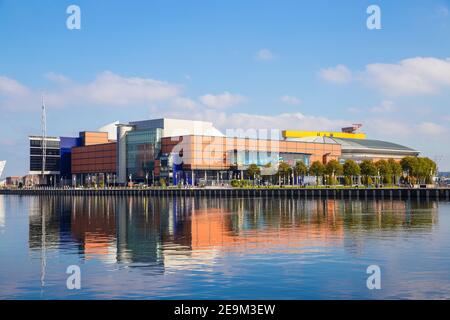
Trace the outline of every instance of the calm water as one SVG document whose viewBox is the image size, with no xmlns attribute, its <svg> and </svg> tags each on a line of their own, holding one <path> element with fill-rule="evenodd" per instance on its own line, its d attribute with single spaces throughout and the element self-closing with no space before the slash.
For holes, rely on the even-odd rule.
<svg viewBox="0 0 450 320">
<path fill-rule="evenodd" d="M 450 204 L 440 202 L 295 200 L 289 199 L 217 199 L 70 197 L 25 197 L 0 195 L 0 298 L 5 299 L 101 299 L 105 298 L 150 299 L 170 298 L 187 299 L 325 299 L 332 298 L 343 299 L 420 298 L 433 299 L 450 298 Z M 373 264 L 380 265 L 382 272 L 382 290 L 371 291 L 366 288 L 366 268 Z M 82 290 L 71 291 L 66 288 L 66 268 L 70 265 L 80 265 Z"/>
</svg>

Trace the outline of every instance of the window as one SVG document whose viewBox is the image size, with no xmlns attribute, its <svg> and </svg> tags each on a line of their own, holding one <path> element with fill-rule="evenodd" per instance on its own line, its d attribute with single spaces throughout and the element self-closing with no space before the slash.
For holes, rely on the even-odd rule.
<svg viewBox="0 0 450 320">
<path fill-rule="evenodd" d="M 145 178 L 145 175 L 153 170 L 154 166 L 154 161 L 160 157 L 161 149 L 161 143 L 162 129 L 149 129 L 147 130 L 141 130 L 129 132 L 126 139 L 127 147 L 127 175 L 132 175 L 134 179 Z"/>
</svg>

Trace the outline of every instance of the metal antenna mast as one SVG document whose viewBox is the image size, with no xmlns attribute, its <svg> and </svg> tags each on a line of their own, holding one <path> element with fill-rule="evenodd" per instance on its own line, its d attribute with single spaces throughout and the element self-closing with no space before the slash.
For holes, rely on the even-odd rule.
<svg viewBox="0 0 450 320">
<path fill-rule="evenodd" d="M 46 166 L 46 117 L 46 108 L 45 104 L 44 95 L 42 95 L 42 110 L 41 119 L 42 139 L 42 179 L 44 183 L 45 170 Z"/>
</svg>

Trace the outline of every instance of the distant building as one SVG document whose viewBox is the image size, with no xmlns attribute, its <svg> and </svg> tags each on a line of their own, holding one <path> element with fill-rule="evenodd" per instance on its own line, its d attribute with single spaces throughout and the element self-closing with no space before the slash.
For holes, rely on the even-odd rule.
<svg viewBox="0 0 450 320">
<path fill-rule="evenodd" d="M 23 177 L 22 176 L 23 186 L 25 187 L 29 187 L 37 185 L 39 185 L 41 181 L 41 176 L 39 175 L 31 175 L 29 174 Z"/>
<path fill-rule="evenodd" d="M 11 176 L 6 178 L 6 183 L 5 183 L 7 187 L 19 187 L 22 183 L 22 177 L 18 176 Z"/>
<path fill-rule="evenodd" d="M 1 179 L 4 169 L 6 165 L 6 161 L 0 161 L 0 179 Z"/>
</svg>

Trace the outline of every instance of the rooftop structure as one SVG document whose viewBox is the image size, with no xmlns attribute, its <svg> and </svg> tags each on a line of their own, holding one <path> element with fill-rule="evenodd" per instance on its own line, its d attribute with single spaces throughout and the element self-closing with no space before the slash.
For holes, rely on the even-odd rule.
<svg viewBox="0 0 450 320">
<path fill-rule="evenodd" d="M 105 125 L 95 131 L 98 132 L 107 132 L 108 136 L 108 139 L 112 141 L 112 140 L 116 140 L 117 134 L 117 126 L 119 123 L 119 121 L 115 121 L 115 122 Z"/>
<path fill-rule="evenodd" d="M 362 133 L 355 133 L 337 132 L 333 132 L 311 131 L 304 131 L 284 130 L 286 131 L 282 131 L 282 134 L 283 138 L 288 139 L 302 138 L 309 137 L 332 137 L 346 139 L 366 139 L 366 134 Z"/>
<path fill-rule="evenodd" d="M 366 134 L 357 132 L 362 126 L 362 124 L 354 124 L 350 127 L 346 127 L 342 128 L 341 132 L 314 131 L 302 131 L 288 130 L 282 131 L 282 136 L 286 139 L 290 139 L 310 137 L 330 137 L 346 139 L 366 139 Z"/>
<path fill-rule="evenodd" d="M 351 159 L 357 161 L 368 159 L 377 160 L 394 158 L 392 159 L 399 160 L 407 156 L 418 156 L 420 152 L 411 148 L 394 143 L 380 140 L 360 139 L 341 138 L 325 136 L 312 136 L 291 140 L 296 141 L 310 143 L 328 143 L 341 145 L 342 151 L 341 160 Z"/>
<path fill-rule="evenodd" d="M 174 137 L 188 135 L 222 136 L 225 135 L 213 126 L 212 122 L 179 119 L 161 118 L 162 119 L 157 119 L 138 121 L 130 122 L 129 125 L 135 128 L 134 130 L 162 129 L 162 137 Z"/>
<path fill-rule="evenodd" d="M 353 124 L 352 126 L 348 127 L 343 127 L 341 131 L 345 133 L 356 133 L 362 126 L 362 124 Z"/>
</svg>

